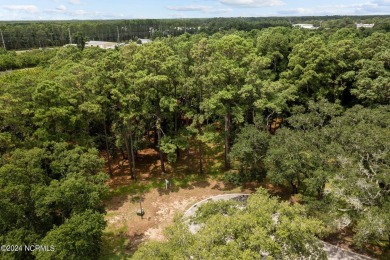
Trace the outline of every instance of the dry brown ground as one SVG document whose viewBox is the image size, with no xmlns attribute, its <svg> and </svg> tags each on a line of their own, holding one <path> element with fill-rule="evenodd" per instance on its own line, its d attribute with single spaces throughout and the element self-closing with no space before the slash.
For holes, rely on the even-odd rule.
<svg viewBox="0 0 390 260">
<path fill-rule="evenodd" d="M 112 244 L 107 246 L 107 250 L 117 255 L 129 254 L 133 253 L 141 242 L 148 240 L 155 240 L 159 241 L 164 240 L 163 229 L 172 223 L 176 213 L 184 213 L 184 211 L 196 202 L 205 198 L 219 194 L 239 192 L 250 193 L 254 191 L 259 186 L 255 184 L 249 184 L 244 188 L 237 188 L 221 181 L 204 176 L 195 181 L 181 182 L 181 180 L 186 178 L 187 161 L 185 157 L 175 165 L 166 164 L 168 174 L 162 175 L 160 169 L 160 163 L 158 153 L 153 149 L 148 148 L 139 152 L 137 160 L 137 179 L 136 183 L 146 186 L 152 184 L 153 188 L 147 190 L 147 192 L 140 193 L 124 192 L 105 201 L 107 227 L 105 231 L 106 243 Z M 129 176 L 129 169 L 127 160 L 124 160 L 119 153 L 112 165 L 114 176 L 107 182 L 112 191 L 127 187 L 133 183 Z M 165 190 L 165 178 L 179 182 L 170 187 L 170 189 Z M 139 199 L 146 214 L 142 218 L 135 213 L 140 209 Z M 205 171 L 212 168 L 212 162 L 205 162 Z M 197 169 L 197 161 L 195 157 L 192 161 L 194 164 L 190 165 L 192 169 Z M 111 258 L 110 252 L 106 252 L 105 255 Z M 190 156 L 197 156 L 191 152 Z M 120 241 L 114 244 L 114 240 Z M 196 173 L 191 176 L 198 176 Z M 108 168 L 106 165 L 106 170 L 108 173 Z M 100 155 L 105 158 L 104 154 Z"/>
<path fill-rule="evenodd" d="M 139 196 L 128 195 L 121 198 L 116 197 L 107 202 L 107 214 L 106 218 L 109 229 L 123 229 L 125 226 L 126 233 L 122 234 L 130 240 L 130 244 L 126 251 L 129 253 L 135 250 L 139 243 L 145 240 L 155 240 L 160 241 L 164 239 L 163 231 L 165 227 L 172 223 L 176 213 L 182 213 L 193 204 L 198 201 L 214 195 L 236 192 L 252 193 L 252 189 L 243 189 L 238 188 L 234 189 L 227 188 L 223 182 L 214 180 L 207 180 L 193 183 L 188 188 L 180 189 L 174 192 L 159 188 L 155 188 L 148 192 L 142 195 L 142 204 L 145 214 L 142 218 L 135 213 L 140 209 Z"/>
</svg>

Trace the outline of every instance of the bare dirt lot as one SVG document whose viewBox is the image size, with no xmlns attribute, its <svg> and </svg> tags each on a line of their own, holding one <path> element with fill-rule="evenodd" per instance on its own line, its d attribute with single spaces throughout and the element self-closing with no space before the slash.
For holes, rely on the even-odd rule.
<svg viewBox="0 0 390 260">
<path fill-rule="evenodd" d="M 189 175 L 186 171 L 187 167 L 185 158 L 173 165 L 166 164 L 167 174 L 161 174 L 158 153 L 153 149 L 148 148 L 138 152 L 137 162 L 137 181 L 130 180 L 128 161 L 118 155 L 112 165 L 114 176 L 109 180 L 108 184 L 111 190 L 110 195 L 105 202 L 107 227 L 104 233 L 102 259 L 124 259 L 132 254 L 143 241 L 155 240 L 160 241 L 164 239 L 163 229 L 172 223 L 176 213 L 180 214 L 196 202 L 208 197 L 220 194 L 239 192 L 250 193 L 255 191 L 258 185 L 251 183 L 241 188 L 219 181 L 217 176 L 199 175 L 196 171 L 197 167 L 196 160 L 190 166 L 193 170 Z M 210 161 L 205 163 L 205 170 L 209 172 L 214 168 L 219 166 Z M 145 213 L 142 218 L 136 214 L 140 209 L 140 201 Z M 169 179 L 170 185 L 169 189 L 165 189 L 165 179 Z"/>
<path fill-rule="evenodd" d="M 115 197 L 106 202 L 107 215 L 106 219 L 108 226 L 107 230 L 121 230 L 118 235 L 130 241 L 124 248 L 121 248 L 122 253 L 126 253 L 130 254 L 135 251 L 138 245 L 145 240 L 156 240 L 160 241 L 164 239 L 163 231 L 165 227 L 172 223 L 175 214 L 183 212 L 197 201 L 219 194 L 239 192 L 249 193 L 253 192 L 253 189 L 246 189 L 226 187 L 225 183 L 215 180 L 209 179 L 191 183 L 188 187 L 172 191 L 172 187 L 167 190 L 164 188 L 154 188 L 146 193 L 139 195 L 126 195 L 119 197 Z M 140 207 L 140 201 L 145 214 L 142 218 L 136 214 Z"/>
</svg>

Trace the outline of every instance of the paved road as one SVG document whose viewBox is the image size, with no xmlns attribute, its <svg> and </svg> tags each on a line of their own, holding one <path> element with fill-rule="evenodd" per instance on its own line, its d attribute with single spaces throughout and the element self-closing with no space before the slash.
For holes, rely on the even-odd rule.
<svg viewBox="0 0 390 260">
<path fill-rule="evenodd" d="M 214 196 L 203 200 L 198 202 L 192 206 L 184 213 L 183 220 L 189 223 L 189 228 L 192 233 L 196 233 L 202 226 L 195 224 L 189 222 L 189 218 L 194 215 L 199 206 L 204 203 L 211 201 L 227 200 L 234 199 L 240 199 L 247 198 L 248 194 L 224 194 L 222 195 Z M 351 251 L 340 248 L 326 242 L 323 242 L 324 246 L 323 249 L 327 254 L 329 260 L 372 260 L 372 258 L 355 253 Z"/>
</svg>

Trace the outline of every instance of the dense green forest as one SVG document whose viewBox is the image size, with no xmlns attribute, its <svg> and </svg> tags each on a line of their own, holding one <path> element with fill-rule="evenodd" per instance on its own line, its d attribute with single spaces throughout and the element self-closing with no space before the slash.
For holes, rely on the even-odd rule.
<svg viewBox="0 0 390 260">
<path fill-rule="evenodd" d="M 309 16 L 306 17 L 258 17 L 224 18 L 184 19 L 161 19 L 127 20 L 67 21 L 36 21 L 26 22 L 18 21 L 0 22 L 0 46 L 8 50 L 14 50 L 36 48 L 41 48 L 55 46 L 62 46 L 66 44 L 73 43 L 72 35 L 78 32 L 83 34 L 88 40 L 96 40 L 118 42 L 123 42 L 140 38 L 151 38 L 173 36 L 178 36 L 185 33 L 195 34 L 196 33 L 204 33 L 211 35 L 222 30 L 227 30 L 234 29 L 244 31 L 279 26 L 291 27 L 292 24 L 301 23 L 311 23 L 324 29 L 356 28 L 355 23 L 375 23 L 374 31 L 390 31 L 390 20 L 389 16 Z"/>
<path fill-rule="evenodd" d="M 213 34 L 201 33 L 156 38 L 153 42 L 140 46 L 134 43 L 112 50 L 103 50 L 96 47 L 82 50 L 72 46 L 61 48 L 17 54 L 11 51 L 1 51 L 1 65 L 9 57 L 27 62 L 13 68 L 23 68 L 0 73 L 0 241 L 2 245 L 55 245 L 57 250 L 49 252 L 0 252 L 0 259 L 97 259 L 102 232 L 105 226 L 103 199 L 107 191 L 106 181 L 112 174 L 112 162 L 117 155 L 128 159 L 128 175 L 137 183 L 137 152 L 146 147 L 155 148 L 159 153 L 162 173 L 167 172 L 166 162 L 173 164 L 181 157 L 192 152 L 191 161 L 197 161 L 198 169 L 188 168 L 188 174 L 208 174 L 204 164 L 204 153 L 211 142 L 224 154 L 222 171 L 226 181 L 237 184 L 255 180 L 261 182 L 266 178 L 300 198 L 300 205 L 290 206 L 267 196 L 262 189 L 251 200 L 245 214 L 231 212 L 232 218 L 212 218 L 205 220 L 214 227 L 192 236 L 179 223 L 169 231 L 168 242 L 147 244 L 134 257 L 141 259 L 182 259 L 193 255 L 197 248 L 209 248 L 197 254 L 197 259 L 216 258 L 239 255 L 253 260 L 256 252 L 269 251 L 275 258 L 305 256 L 317 250 L 314 236 L 324 237 L 345 230 L 352 232 L 354 244 L 358 247 L 389 252 L 390 222 L 390 33 L 385 30 L 359 30 L 352 28 L 325 30 L 307 30 L 278 26 L 259 30 L 223 30 Z M 281 227 L 269 230 L 261 229 L 259 225 L 268 223 L 276 212 L 282 216 Z M 60 45 L 67 41 L 68 24 L 49 24 L 61 27 L 62 39 L 44 45 Z M 229 236 L 238 243 L 228 243 L 217 231 L 231 225 Z M 11 49 L 37 47 L 27 39 L 25 43 L 8 42 Z M 16 23 L 7 28 L 9 38 L 11 30 L 25 27 Z M 278 245 L 266 238 L 272 235 L 278 236 Z M 47 23 L 41 23 L 44 39 L 48 39 L 45 30 Z M 74 26 L 90 26 L 88 22 L 75 22 Z M 313 250 L 303 250 L 308 243 L 313 246 Z M 299 240 L 300 248 L 290 243 Z M 108 171 L 103 173 L 104 160 Z M 290 223 L 305 223 L 299 227 Z"/>
</svg>

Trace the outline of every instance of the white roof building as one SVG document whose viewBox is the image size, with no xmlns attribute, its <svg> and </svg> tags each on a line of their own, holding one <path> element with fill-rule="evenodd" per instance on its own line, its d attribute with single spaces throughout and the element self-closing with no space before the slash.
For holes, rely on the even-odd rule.
<svg viewBox="0 0 390 260">
<path fill-rule="evenodd" d="M 314 30 L 312 29 L 317 29 L 320 27 L 316 27 L 312 24 L 293 24 L 293 27 L 298 27 L 304 29 L 309 29 Z"/>
<path fill-rule="evenodd" d="M 62 47 L 66 47 L 71 46 L 77 47 L 77 44 L 66 44 Z"/>
<path fill-rule="evenodd" d="M 152 42 L 152 40 L 148 39 L 138 39 L 137 42 L 138 43 L 143 45 L 144 44 Z"/>
<path fill-rule="evenodd" d="M 115 42 L 96 41 L 88 41 L 87 43 L 86 41 L 85 47 L 99 47 L 103 49 L 115 49 L 115 48 L 117 45 L 117 43 Z"/>
<path fill-rule="evenodd" d="M 368 24 L 356 23 L 356 28 L 373 28 L 375 24 Z"/>
</svg>

